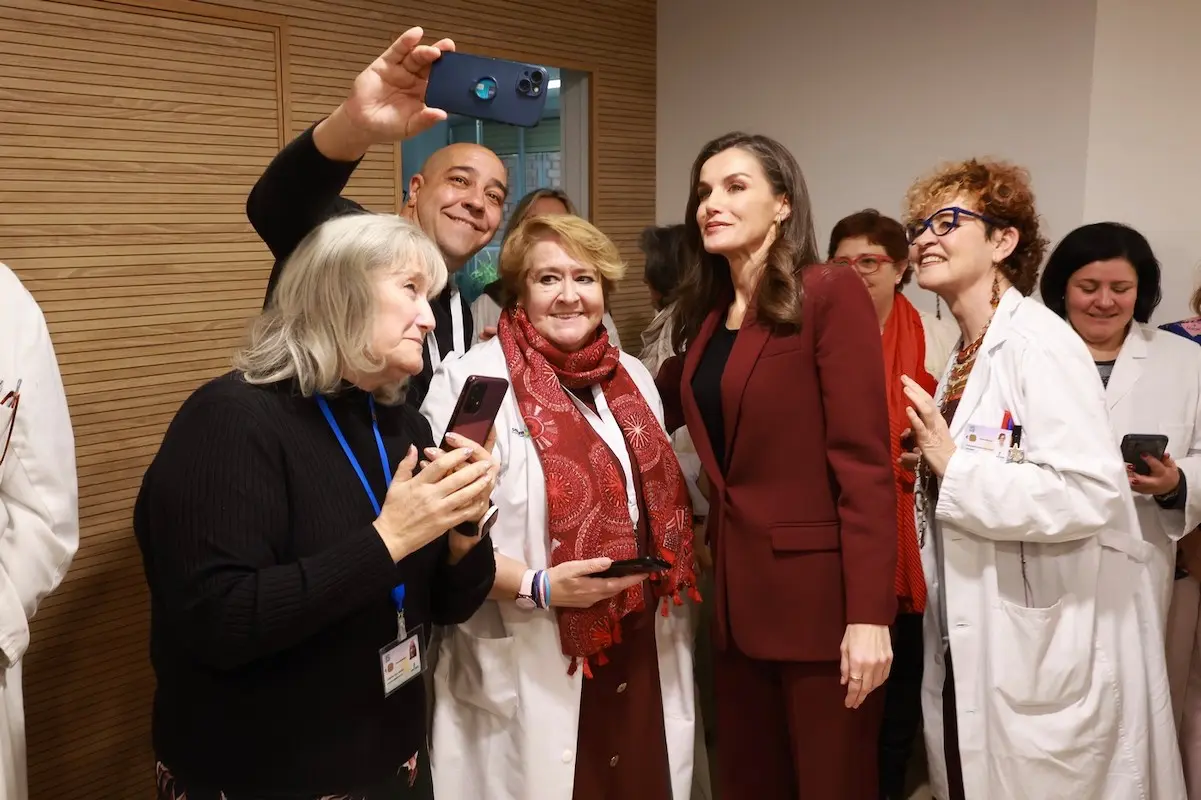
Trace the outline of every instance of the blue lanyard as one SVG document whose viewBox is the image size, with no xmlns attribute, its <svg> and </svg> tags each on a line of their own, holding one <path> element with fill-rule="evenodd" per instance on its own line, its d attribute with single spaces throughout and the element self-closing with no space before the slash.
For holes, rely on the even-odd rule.
<svg viewBox="0 0 1201 800">
<path fill-rule="evenodd" d="M 352 451 L 333 415 L 326 399 L 318 394 L 316 401 L 348 460 L 353 468 L 369 498 L 377 517 L 381 511 L 381 506 L 357 458 Z M 377 444 L 385 479 L 385 487 L 390 486 L 392 476 L 385 447 L 380 433 L 373 396 L 368 395 L 368 402 L 371 414 L 373 434 Z M 405 639 L 405 632 L 403 608 L 405 592 L 403 583 L 392 589 L 391 597 L 397 609 L 398 615 L 399 639 Z"/>
<path fill-rule="evenodd" d="M 381 506 L 358 460 L 349 446 L 324 397 L 317 395 L 316 400 L 327 422 L 337 439 L 345 455 L 358 477 L 370 500 L 377 517 L 381 512 Z M 371 414 L 373 432 L 378 448 L 385 479 L 385 487 L 389 487 L 392 476 L 385 447 L 379 430 L 373 397 L 368 394 L 368 402 Z"/>
</svg>

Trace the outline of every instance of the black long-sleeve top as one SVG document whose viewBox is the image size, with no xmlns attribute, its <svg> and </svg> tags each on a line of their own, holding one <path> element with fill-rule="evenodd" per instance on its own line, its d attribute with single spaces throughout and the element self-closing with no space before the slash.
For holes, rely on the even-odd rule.
<svg viewBox="0 0 1201 800">
<path fill-rule="evenodd" d="M 495 578 L 495 558 L 487 536 L 452 568 L 446 535 L 395 564 L 372 523 L 377 514 L 314 399 L 301 397 L 290 382 L 255 387 L 230 374 L 202 386 L 181 406 L 144 478 L 133 516 L 151 596 L 151 657 L 157 680 L 153 719 L 155 753 L 181 783 L 223 790 L 233 796 L 304 798 L 349 793 L 390 778 L 421 745 L 425 735 L 425 689 L 418 677 L 385 698 L 379 652 L 397 638 L 397 615 L 389 593 L 399 582 L 406 585 L 405 616 L 409 633 L 420 626 L 427 642 L 431 624 L 461 624 L 484 602 Z M 381 503 L 386 495 L 385 478 L 372 431 L 366 394 L 353 388 L 329 400 L 333 414 Z M 412 443 L 420 450 L 434 444 L 428 423 L 410 406 L 377 406 L 378 422 L 393 472 Z"/>
<path fill-rule="evenodd" d="M 291 142 L 273 159 L 248 196 L 246 208 L 249 221 L 276 259 L 269 278 L 263 306 L 269 303 L 286 261 L 303 239 L 323 222 L 344 214 L 369 212 L 356 202 L 340 195 L 359 162 L 340 162 L 329 159 L 316 148 L 312 135 L 315 124 Z M 435 336 L 444 359 L 453 349 L 451 304 L 454 299 L 450 282 L 431 305 L 436 322 Z M 406 395 L 407 400 L 415 409 L 420 407 L 433 374 L 432 361 L 426 347 L 422 373 L 410 380 Z M 473 339 L 473 320 L 469 304 L 460 294 L 458 298 L 463 314 L 463 341 L 469 349 Z"/>
</svg>

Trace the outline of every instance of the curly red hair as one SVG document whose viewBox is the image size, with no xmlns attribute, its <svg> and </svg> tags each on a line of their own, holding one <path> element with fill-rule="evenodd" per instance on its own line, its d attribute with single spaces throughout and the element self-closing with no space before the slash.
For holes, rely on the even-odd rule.
<svg viewBox="0 0 1201 800">
<path fill-rule="evenodd" d="M 1025 296 L 1030 296 L 1036 285 L 1039 271 L 1049 242 L 1040 232 L 1040 219 L 1037 213 L 1029 173 L 1026 169 L 1005 161 L 971 159 L 966 161 L 945 164 L 915 182 L 906 194 L 905 224 L 923 219 L 957 198 L 961 198 L 972 206 L 972 210 L 1004 222 L 1018 231 L 1019 239 L 1014 251 L 1000 266 L 1006 277 Z M 990 235 L 997 226 L 987 226 Z"/>
</svg>

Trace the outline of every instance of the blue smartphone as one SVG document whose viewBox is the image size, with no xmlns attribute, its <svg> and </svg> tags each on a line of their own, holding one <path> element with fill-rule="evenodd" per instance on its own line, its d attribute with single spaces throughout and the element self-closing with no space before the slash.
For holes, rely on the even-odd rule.
<svg viewBox="0 0 1201 800">
<path fill-rule="evenodd" d="M 425 100 L 427 106 L 455 114 L 529 128 L 537 125 L 541 118 L 549 90 L 550 79 L 548 69 L 535 65 L 446 51 L 431 65 Z"/>
</svg>

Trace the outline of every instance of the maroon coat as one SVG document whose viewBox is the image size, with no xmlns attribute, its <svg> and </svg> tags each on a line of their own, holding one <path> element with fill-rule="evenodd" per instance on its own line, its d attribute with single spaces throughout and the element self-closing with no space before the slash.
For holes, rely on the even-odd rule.
<svg viewBox="0 0 1201 800">
<path fill-rule="evenodd" d="M 691 387 L 692 380 L 710 337 L 726 315 L 726 304 L 712 310 L 684 356 L 666 361 L 657 379 L 671 430 L 686 423 L 711 483 L 709 533 L 716 563 L 715 604 L 715 645 L 724 649 L 731 634 L 738 648 L 750 658 L 778 661 L 837 661 L 847 623 L 891 624 L 895 618 L 896 504 L 879 323 L 863 282 L 850 266 L 814 265 L 804 269 L 801 331 L 791 335 L 775 335 L 748 310 L 723 373 L 721 388 L 726 442 L 726 470 L 719 469 Z"/>
</svg>

